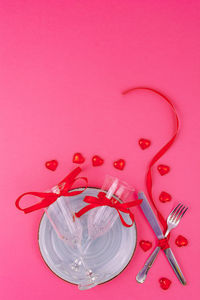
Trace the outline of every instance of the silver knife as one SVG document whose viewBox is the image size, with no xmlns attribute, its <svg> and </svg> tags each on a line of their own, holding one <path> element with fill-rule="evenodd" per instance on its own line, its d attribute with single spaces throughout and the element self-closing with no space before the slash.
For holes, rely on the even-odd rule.
<svg viewBox="0 0 200 300">
<path fill-rule="evenodd" d="M 158 239 L 162 239 L 165 237 L 164 236 L 156 217 L 143 191 L 138 193 L 138 198 L 143 200 L 140 206 L 143 212 L 150 224 Z M 176 275 L 180 281 L 183 285 L 186 285 L 186 281 L 180 268 L 175 258 L 171 249 L 169 248 L 168 248 L 164 250 L 164 252 L 166 256 Z M 156 248 L 145 264 L 141 271 L 140 271 L 136 277 L 136 279 L 139 283 L 143 283 L 151 266 L 156 258 L 160 250 L 160 247 L 156 247 Z"/>
</svg>

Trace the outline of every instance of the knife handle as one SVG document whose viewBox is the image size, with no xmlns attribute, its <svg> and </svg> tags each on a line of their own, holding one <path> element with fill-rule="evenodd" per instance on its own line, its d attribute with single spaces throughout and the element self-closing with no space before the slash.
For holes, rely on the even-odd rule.
<svg viewBox="0 0 200 300">
<path fill-rule="evenodd" d="M 156 258 L 160 250 L 160 247 L 156 247 L 152 254 L 151 255 L 147 260 L 144 266 L 139 272 L 136 277 L 137 282 L 141 283 L 145 283 L 144 282 L 146 278 L 147 274 Z"/>
<path fill-rule="evenodd" d="M 186 285 L 186 281 L 180 268 L 177 262 L 171 249 L 172 248 L 168 248 L 164 250 L 164 252 L 168 260 L 174 271 L 180 282 L 184 285 Z"/>
</svg>

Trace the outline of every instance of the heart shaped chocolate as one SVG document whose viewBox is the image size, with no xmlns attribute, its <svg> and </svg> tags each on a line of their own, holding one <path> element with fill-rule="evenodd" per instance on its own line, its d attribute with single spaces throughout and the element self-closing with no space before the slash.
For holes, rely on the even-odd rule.
<svg viewBox="0 0 200 300">
<path fill-rule="evenodd" d="M 104 162 L 104 161 L 100 156 L 96 155 L 94 157 L 93 155 L 92 162 L 93 166 L 101 166 Z"/>
<path fill-rule="evenodd" d="M 182 247 L 188 245 L 188 241 L 184 236 L 180 235 L 176 238 L 175 242 L 178 247 Z"/>
<path fill-rule="evenodd" d="M 113 165 L 116 169 L 123 170 L 125 166 L 125 160 L 121 159 L 118 160 L 113 163 Z"/>
<path fill-rule="evenodd" d="M 140 149 L 146 150 L 144 149 L 148 148 L 151 144 L 150 140 L 149 140 L 142 138 L 138 141 L 140 147 L 142 148 Z"/>
<path fill-rule="evenodd" d="M 170 167 L 166 165 L 159 165 L 157 168 L 161 176 L 165 175 L 166 174 L 170 171 Z"/>
<path fill-rule="evenodd" d="M 152 243 L 149 241 L 141 240 L 139 243 L 140 247 L 146 252 L 147 251 L 152 247 Z"/>
<path fill-rule="evenodd" d="M 170 201 L 172 198 L 170 194 L 166 192 L 162 191 L 159 197 L 159 200 L 164 203 Z"/>
<path fill-rule="evenodd" d="M 84 163 L 85 159 L 81 153 L 75 153 L 73 157 L 73 163 L 81 164 Z"/>
<path fill-rule="evenodd" d="M 164 278 L 164 277 L 160 279 L 159 280 L 160 285 L 163 290 L 167 290 L 170 286 L 171 285 L 171 281 L 167 278 Z"/>
<path fill-rule="evenodd" d="M 58 165 L 58 161 L 54 160 L 50 160 L 52 161 L 47 161 L 45 164 L 46 168 L 52 171 L 55 171 Z"/>
</svg>

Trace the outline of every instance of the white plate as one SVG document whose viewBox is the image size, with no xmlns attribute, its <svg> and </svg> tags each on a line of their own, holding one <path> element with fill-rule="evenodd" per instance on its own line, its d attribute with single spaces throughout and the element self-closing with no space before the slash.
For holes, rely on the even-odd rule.
<svg viewBox="0 0 200 300">
<path fill-rule="evenodd" d="M 98 274 L 106 274 L 100 283 L 103 283 L 112 279 L 124 270 L 133 256 L 136 245 L 136 228 L 135 224 L 129 228 L 123 226 L 119 218 L 118 218 L 112 228 L 104 235 L 100 237 L 93 242 L 88 250 L 88 253 L 85 259 L 88 266 Z M 76 250 L 71 248 L 60 239 L 58 237 L 48 219 L 45 213 L 41 220 L 39 229 L 38 240 L 41 254 L 48 267 L 58 276 L 69 283 L 78 284 L 78 278 L 72 276 L 69 269 L 74 260 L 77 258 Z M 83 200 L 86 195 L 96 196 L 100 190 L 96 188 L 87 188 L 84 192 L 76 196 L 71 197 L 72 201 L 71 202 L 75 211 L 77 211 L 82 207 L 86 205 Z M 83 237 L 87 239 L 87 217 L 89 212 L 80 217 L 80 219 L 83 226 Z M 122 215 L 126 218 L 125 214 Z"/>
</svg>

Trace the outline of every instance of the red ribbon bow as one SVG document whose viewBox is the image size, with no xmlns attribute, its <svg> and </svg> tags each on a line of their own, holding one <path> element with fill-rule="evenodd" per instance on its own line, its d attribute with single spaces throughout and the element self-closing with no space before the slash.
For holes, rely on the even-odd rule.
<svg viewBox="0 0 200 300">
<path fill-rule="evenodd" d="M 165 250 L 170 247 L 169 246 L 168 239 L 167 238 L 163 238 L 163 239 L 158 240 L 158 247 L 159 247 L 163 250 Z"/>
<path fill-rule="evenodd" d="M 137 200 L 125 203 L 121 203 L 114 198 L 113 197 L 110 199 L 107 198 L 105 193 L 103 192 L 99 192 L 99 195 L 98 193 L 97 197 L 90 196 L 86 196 L 83 201 L 89 204 L 81 209 L 79 212 L 75 213 L 76 217 L 80 217 L 87 212 L 92 209 L 101 206 L 109 206 L 116 209 L 119 215 L 120 219 L 122 223 L 125 227 L 131 227 L 133 224 L 134 220 L 134 216 L 130 210 L 128 209 L 131 207 L 141 204 L 142 200 L 139 199 Z M 121 212 L 123 212 L 129 214 L 130 218 L 131 218 L 132 224 L 127 224 L 123 218 L 121 214 Z"/>
<path fill-rule="evenodd" d="M 59 193 L 47 192 L 29 192 L 25 193 L 18 197 L 15 203 L 17 208 L 20 210 L 24 211 L 24 213 L 29 213 L 36 210 L 47 207 L 53 203 L 61 196 L 72 196 L 77 195 L 83 192 L 87 187 L 88 183 L 88 181 L 86 177 L 80 177 L 76 178 L 79 173 L 81 172 L 81 168 L 77 167 L 62 180 L 57 186 L 58 187 Z M 40 202 L 33 205 L 25 208 L 20 208 L 19 203 L 22 197 L 27 196 L 25 195 L 30 195 L 35 196 L 42 199 Z M 86 186 L 84 190 L 68 192 L 71 188 L 75 181 L 79 180 L 80 178 L 86 182 Z"/>
</svg>

